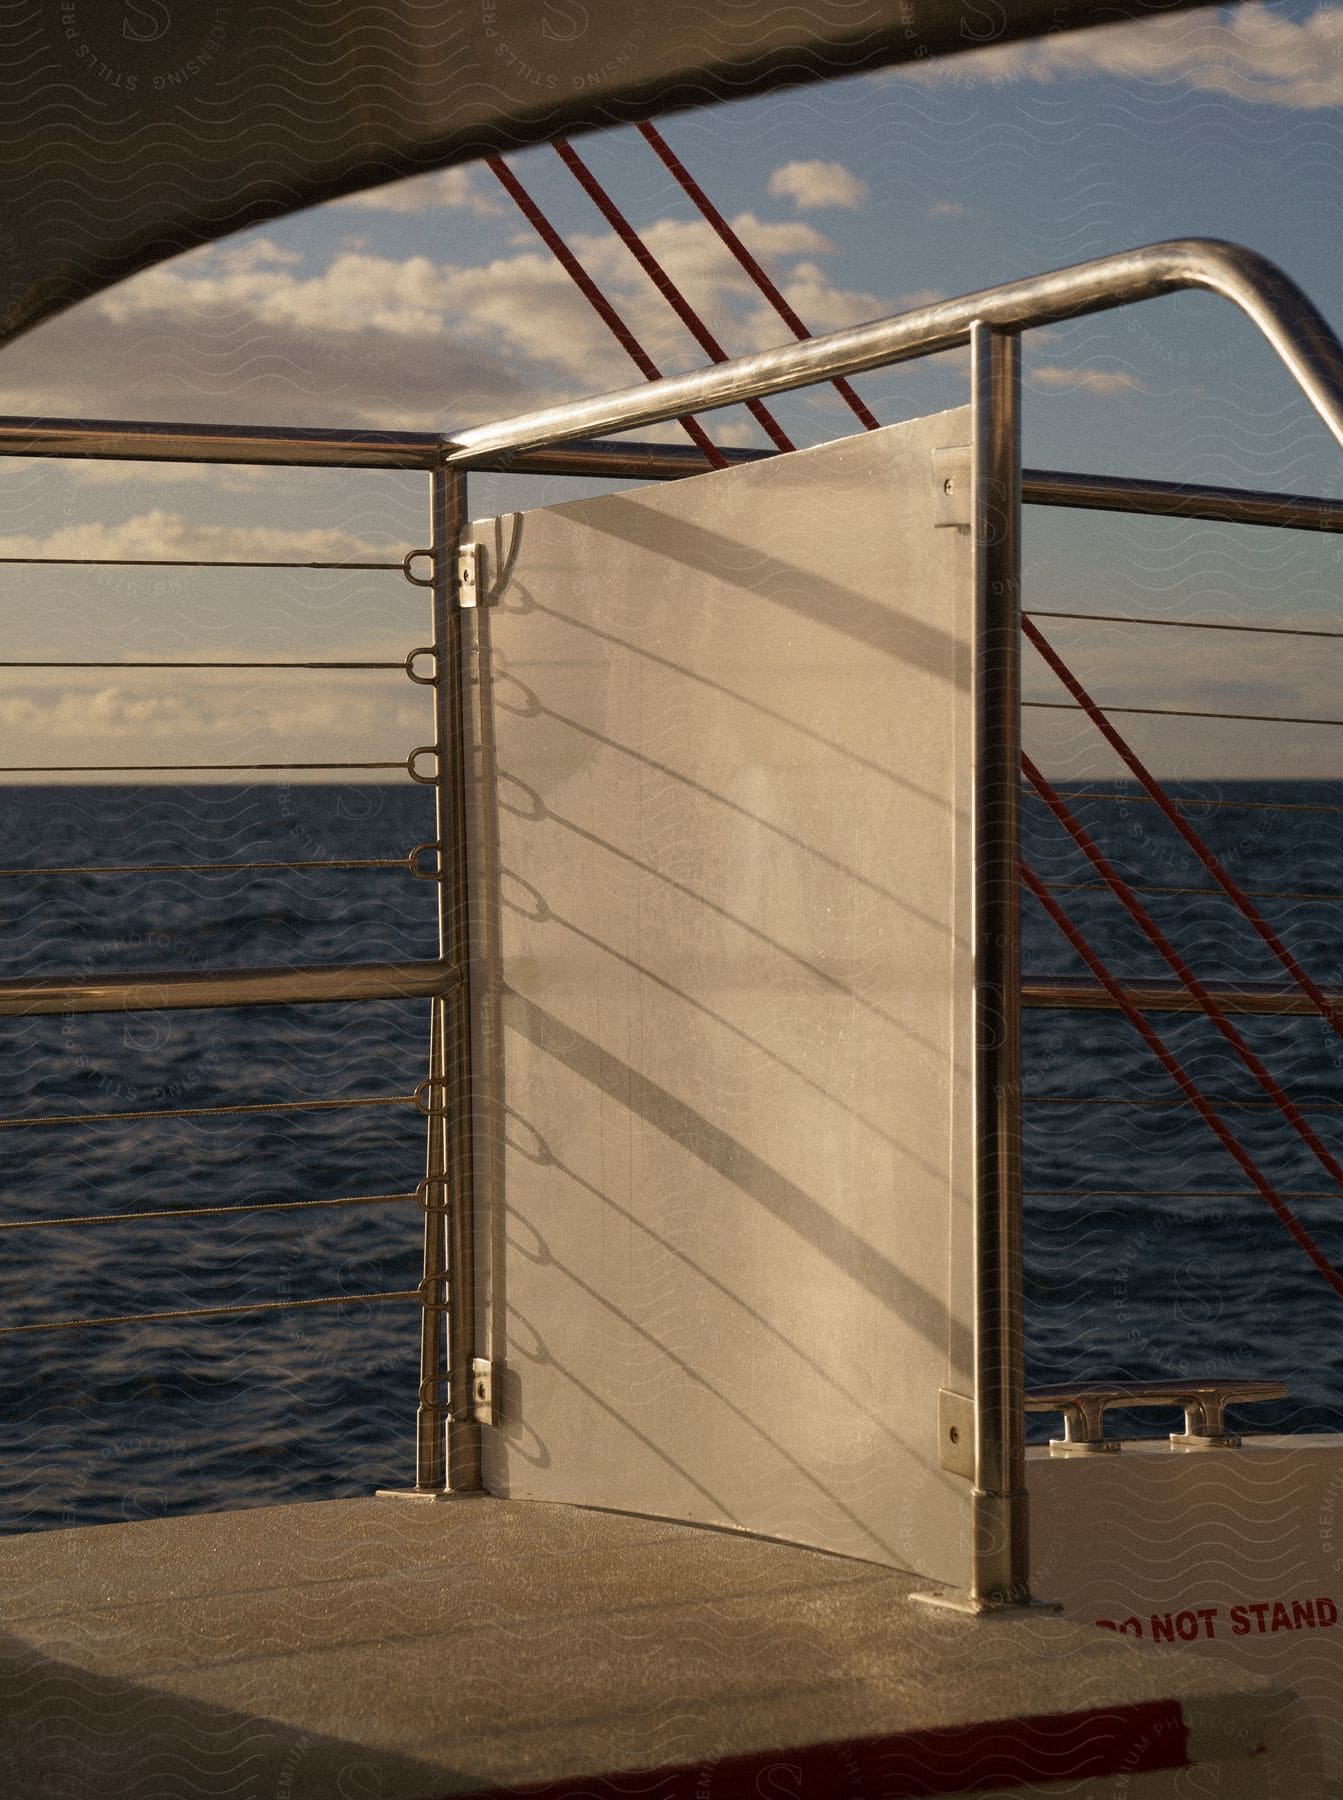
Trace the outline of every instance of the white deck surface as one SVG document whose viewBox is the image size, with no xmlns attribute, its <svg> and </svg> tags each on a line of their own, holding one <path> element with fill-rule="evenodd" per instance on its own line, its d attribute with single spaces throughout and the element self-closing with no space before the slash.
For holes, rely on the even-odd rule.
<svg viewBox="0 0 1343 1800">
<path fill-rule="evenodd" d="M 911 1577 L 881 1566 L 709 1529 L 560 1506 L 482 1498 L 428 1506 L 387 1500 L 343 1501 L 34 1534 L 0 1540 L 0 1582 L 7 1628 L 0 1668 L 0 1791 L 14 1800 L 228 1795 L 234 1800 L 407 1800 L 611 1771 L 682 1769 L 653 1791 L 664 1796 L 746 1792 L 702 1764 L 725 1756 L 1051 1714 L 1140 1707 L 1178 1697 L 1195 1760 L 1226 1759 L 1210 1776 L 1220 1796 L 1313 1793 L 1301 1776 L 1279 1776 L 1281 1741 L 1299 1732 L 1295 1706 L 1262 1682 L 1206 1658 L 1147 1649 L 1047 1613 L 979 1620 L 910 1602 Z M 1175 1794 L 1177 1776 L 1158 1774 L 1048 1784 L 1048 1793 Z"/>
</svg>

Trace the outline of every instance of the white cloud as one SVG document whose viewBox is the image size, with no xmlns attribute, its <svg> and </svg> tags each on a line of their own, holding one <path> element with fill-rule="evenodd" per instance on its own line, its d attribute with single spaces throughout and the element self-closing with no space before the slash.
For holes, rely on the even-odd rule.
<svg viewBox="0 0 1343 1800">
<path fill-rule="evenodd" d="M 625 386 L 636 378 L 629 361 L 554 259 L 532 244 L 476 264 L 389 256 L 343 246 L 319 264 L 264 240 L 205 249 L 143 273 L 41 328 L 8 349 L 0 371 L 0 411 L 19 415 L 148 417 L 444 429 L 523 411 L 574 395 Z M 777 321 L 759 322 L 756 290 L 704 223 L 664 218 L 647 229 L 646 241 L 731 353 L 777 342 L 784 335 Z M 837 253 L 834 242 L 803 220 L 768 220 L 743 212 L 732 221 L 817 331 L 891 309 L 880 297 L 850 293 L 830 279 L 821 262 Z M 664 372 L 700 366 L 704 356 L 613 233 L 599 232 L 571 239 L 577 252 Z"/>
<path fill-rule="evenodd" d="M 390 560 L 403 552 L 335 528 L 291 529 L 280 527 L 195 524 L 180 514 L 154 509 L 116 524 L 93 522 L 62 526 L 44 535 L 18 534 L 0 535 L 0 557 L 36 557 L 331 561 Z"/>
<path fill-rule="evenodd" d="M 1257 3 L 1239 6 L 1223 17 L 1214 9 L 1048 35 L 1028 42 L 989 46 L 949 59 L 907 64 L 891 72 L 894 77 L 929 81 L 1030 80 L 1045 82 L 1088 74 L 1185 82 L 1202 90 L 1223 93 L 1242 100 L 1302 108 L 1326 107 L 1343 101 L 1343 9 L 1324 5 L 1299 22 Z"/>
<path fill-rule="evenodd" d="M 268 237 L 221 245 L 216 252 L 218 261 L 232 271 L 238 272 L 271 266 L 299 266 L 304 260 L 302 253 L 278 244 Z"/>
<path fill-rule="evenodd" d="M 865 291 L 844 289 L 833 284 L 820 266 L 812 261 L 797 264 L 790 278 L 780 284 L 786 299 L 816 336 L 894 312 L 898 309 L 889 300 Z M 763 306 L 755 311 L 750 321 L 756 348 L 768 348 L 792 339 L 771 307 Z"/>
<path fill-rule="evenodd" d="M 1030 370 L 1030 378 L 1039 385 L 1054 388 L 1081 390 L 1100 395 L 1111 395 L 1128 391 L 1146 392 L 1145 382 L 1129 371 L 1070 367 L 1052 364 L 1041 364 Z"/>
<path fill-rule="evenodd" d="M 0 412 L 21 416 L 99 416 L 443 430 L 522 413 L 572 397 L 631 386 L 639 379 L 629 359 L 554 259 L 533 241 L 507 249 L 493 231 L 494 256 L 475 261 L 392 256 L 346 245 L 302 257 L 267 238 L 202 248 L 102 293 L 10 346 L 0 367 Z M 711 229 L 703 222 L 672 218 L 648 226 L 645 240 L 727 350 L 737 355 L 789 341 L 788 333 Z M 731 222 L 818 334 L 895 310 L 890 297 L 845 288 L 826 267 L 838 246 L 808 220 L 739 213 Z M 613 232 L 599 230 L 570 237 L 576 252 L 664 373 L 701 367 L 706 357 Z M 63 550 L 70 555 L 186 555 L 187 523 L 167 511 L 150 516 L 149 547 L 115 549 L 109 527 Z M 759 442 L 759 431 L 736 414 L 707 420 L 709 434 L 726 442 Z M 114 528 L 124 547 L 130 525 Z M 230 555 L 220 546 L 200 555 Z"/>
<path fill-rule="evenodd" d="M 0 763 L 109 764 L 398 762 L 427 735 L 430 720 L 424 694 L 395 686 L 394 675 L 265 671 L 192 671 L 189 677 L 173 671 L 38 672 L 0 695 Z M 177 779 L 238 779 L 224 770 L 214 777 L 201 772 Z M 374 779 L 388 778 L 382 771 L 369 772 Z"/>
<path fill-rule="evenodd" d="M 963 205 L 957 202 L 949 200 L 937 201 L 927 209 L 927 216 L 931 218 L 945 218 L 962 217 L 967 215 L 968 209 Z"/>
<path fill-rule="evenodd" d="M 505 210 L 501 203 L 478 187 L 471 171 L 464 167 L 454 167 L 423 175 L 414 176 L 386 185 L 346 196 L 335 203 L 339 206 L 406 214 L 440 210 L 464 211 L 478 217 L 497 216 Z"/>
<path fill-rule="evenodd" d="M 870 193 L 867 184 L 840 163 L 815 160 L 790 162 L 776 169 L 770 177 L 768 192 L 774 198 L 790 198 L 802 210 L 836 207 L 852 210 L 858 208 Z"/>
</svg>

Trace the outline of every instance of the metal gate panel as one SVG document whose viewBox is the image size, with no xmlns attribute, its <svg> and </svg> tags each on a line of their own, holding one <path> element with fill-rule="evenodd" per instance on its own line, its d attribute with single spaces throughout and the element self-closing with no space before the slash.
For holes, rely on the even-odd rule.
<svg viewBox="0 0 1343 1800">
<path fill-rule="evenodd" d="M 972 587 L 970 538 L 937 451 L 969 443 L 969 412 L 961 410 L 687 481 L 477 523 L 485 602 L 476 613 L 472 706 L 479 753 L 472 834 L 480 1264 L 500 1424 L 485 1430 L 486 1485 L 500 1495 L 577 1502 L 734 1526 L 892 1563 L 964 1588 L 969 1580 L 969 1482 L 940 1466 L 938 1388 L 970 1394 L 972 1181 L 971 882 Z"/>
</svg>

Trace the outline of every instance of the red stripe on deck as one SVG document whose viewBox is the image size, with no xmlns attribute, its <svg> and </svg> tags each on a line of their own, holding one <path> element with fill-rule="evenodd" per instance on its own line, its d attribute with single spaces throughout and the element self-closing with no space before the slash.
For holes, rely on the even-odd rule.
<svg viewBox="0 0 1343 1800">
<path fill-rule="evenodd" d="M 1135 1774 L 1189 1767 L 1188 1729 L 1177 1699 L 1107 1709 L 1025 1717 L 747 1754 L 699 1764 L 615 1773 L 577 1775 L 554 1782 L 489 1790 L 480 1800 L 611 1800 L 638 1795 L 647 1800 L 852 1800 L 926 1800 L 930 1797 L 1011 1789 L 1036 1783 Z"/>
</svg>

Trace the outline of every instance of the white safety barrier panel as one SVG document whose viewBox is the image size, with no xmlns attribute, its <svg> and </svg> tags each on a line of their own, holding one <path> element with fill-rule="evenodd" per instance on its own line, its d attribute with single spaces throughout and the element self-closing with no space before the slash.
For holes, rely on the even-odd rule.
<svg viewBox="0 0 1343 1800">
<path fill-rule="evenodd" d="M 478 1256 L 501 1423 L 485 1430 L 485 1482 L 494 1494 L 592 1504 L 738 1527 L 893 1564 L 961 1589 L 970 1581 L 970 1482 L 940 1466 L 937 1391 L 971 1392 L 971 1037 L 969 837 L 972 634 L 970 530 L 949 518 L 947 466 L 934 453 L 970 442 L 963 409 L 754 466 L 475 524 L 482 564 L 473 691 L 480 769 L 472 829 L 479 1212 L 490 1223 Z"/>
</svg>

